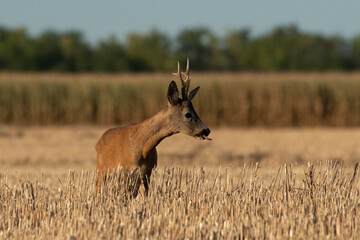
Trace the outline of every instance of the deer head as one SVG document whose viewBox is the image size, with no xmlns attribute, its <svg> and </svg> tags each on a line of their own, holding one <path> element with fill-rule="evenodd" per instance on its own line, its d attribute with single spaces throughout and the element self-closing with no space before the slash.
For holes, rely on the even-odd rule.
<svg viewBox="0 0 360 240">
<path fill-rule="evenodd" d="M 189 92 L 190 81 L 189 68 L 189 59 L 187 59 L 187 63 L 186 72 L 180 72 L 180 65 L 178 61 L 178 72 L 172 74 L 179 77 L 181 85 L 181 98 L 179 95 L 179 90 L 174 80 L 169 85 L 167 97 L 168 98 L 170 115 L 169 114 L 170 123 L 174 131 L 181 132 L 194 137 L 201 140 L 211 140 L 208 136 L 210 133 L 210 129 L 206 127 L 197 114 L 194 109 L 191 100 L 194 98 L 200 87 L 199 86 Z"/>
</svg>

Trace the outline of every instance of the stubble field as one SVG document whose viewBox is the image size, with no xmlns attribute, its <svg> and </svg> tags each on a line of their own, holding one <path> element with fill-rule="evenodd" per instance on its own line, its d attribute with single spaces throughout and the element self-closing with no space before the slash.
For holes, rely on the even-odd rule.
<svg viewBox="0 0 360 240">
<path fill-rule="evenodd" d="M 359 196 L 360 183 L 355 166 L 360 154 L 360 129 L 305 128 L 301 129 L 256 129 L 226 128 L 214 129 L 212 133 L 213 142 L 200 141 L 183 135 L 177 135 L 164 140 L 158 147 L 159 164 L 152 177 L 149 197 L 145 197 L 142 192 L 136 199 L 129 199 L 117 183 L 119 177 L 115 176 L 104 186 L 101 194 L 95 196 L 95 154 L 94 144 L 106 127 L 82 126 L 73 127 L 3 127 L 0 139 L 0 162 L 1 166 L 0 187 L 0 238 L 5 239 L 177 239 L 290 238 L 356 238 L 360 237 Z"/>
</svg>

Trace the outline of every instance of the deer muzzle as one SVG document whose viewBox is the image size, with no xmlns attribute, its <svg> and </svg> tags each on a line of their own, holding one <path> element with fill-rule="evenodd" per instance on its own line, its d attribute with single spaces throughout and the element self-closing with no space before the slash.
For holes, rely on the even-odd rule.
<svg viewBox="0 0 360 240">
<path fill-rule="evenodd" d="M 204 129 L 198 134 L 195 136 L 200 140 L 213 140 L 207 136 L 210 134 L 210 131 L 211 133 L 210 129 L 206 128 Z"/>
</svg>

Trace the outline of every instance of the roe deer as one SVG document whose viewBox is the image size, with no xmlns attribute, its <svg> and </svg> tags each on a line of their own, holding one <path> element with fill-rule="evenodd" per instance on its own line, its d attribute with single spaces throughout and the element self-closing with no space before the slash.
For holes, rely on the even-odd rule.
<svg viewBox="0 0 360 240">
<path fill-rule="evenodd" d="M 193 107 L 191 101 L 199 90 L 199 86 L 188 93 L 190 83 L 189 66 L 189 61 L 187 58 L 187 63 L 186 72 L 180 72 L 180 65 L 178 61 L 178 72 L 173 74 L 179 77 L 181 84 L 181 98 L 176 83 L 173 81 L 169 84 L 167 96 L 168 100 L 168 105 L 162 110 L 154 116 L 140 123 L 128 125 L 107 130 L 101 137 L 96 145 L 97 155 L 97 169 L 98 173 L 97 186 L 97 194 L 101 188 L 101 183 L 107 171 L 113 171 L 121 166 L 125 172 L 130 172 L 132 167 L 139 170 L 139 174 L 135 176 L 137 184 L 132 188 L 133 197 L 137 196 L 141 182 L 142 180 L 145 190 L 145 195 L 148 195 L 149 183 L 152 170 L 157 164 L 157 155 L 156 146 L 165 138 L 178 133 L 184 133 L 202 140 L 211 140 L 208 136 L 211 130 L 205 126 L 198 116 Z"/>
</svg>

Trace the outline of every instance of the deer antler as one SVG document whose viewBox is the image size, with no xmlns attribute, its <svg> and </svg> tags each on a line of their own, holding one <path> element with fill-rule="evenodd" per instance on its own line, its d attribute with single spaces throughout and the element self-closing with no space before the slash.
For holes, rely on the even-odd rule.
<svg viewBox="0 0 360 240">
<path fill-rule="evenodd" d="M 191 76 L 190 78 L 189 71 L 189 60 L 187 57 L 187 64 L 186 71 L 184 72 L 180 72 L 180 64 L 178 60 L 178 71 L 177 73 L 173 73 L 173 75 L 178 76 L 180 80 L 181 84 L 181 89 L 182 97 L 185 101 L 188 97 L 188 92 L 190 84 Z M 185 79 L 182 78 L 184 77 Z"/>
</svg>

